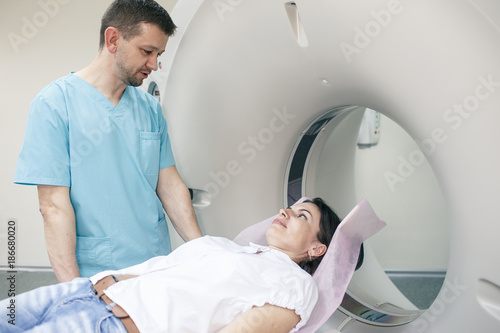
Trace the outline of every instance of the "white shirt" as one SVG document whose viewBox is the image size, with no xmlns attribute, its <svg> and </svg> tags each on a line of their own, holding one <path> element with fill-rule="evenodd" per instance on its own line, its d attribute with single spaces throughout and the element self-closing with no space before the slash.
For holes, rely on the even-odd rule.
<svg viewBox="0 0 500 333">
<path fill-rule="evenodd" d="M 303 270 L 284 253 L 267 247 L 253 244 L 243 247 L 225 238 L 206 236 L 183 244 L 169 255 L 156 257 L 136 266 L 117 271 L 106 271 L 90 277 L 93 284 L 107 275 L 133 274 L 139 277 L 121 281 L 108 288 L 105 292 L 113 301 L 121 306 L 132 318 L 140 331 L 156 333 L 165 332 L 191 332 L 200 333 L 216 332 L 234 320 L 238 315 L 254 306 L 261 306 L 266 303 L 294 310 L 302 319 L 291 332 L 295 332 L 306 323 L 310 316 L 318 298 L 317 288 L 311 276 Z"/>
</svg>

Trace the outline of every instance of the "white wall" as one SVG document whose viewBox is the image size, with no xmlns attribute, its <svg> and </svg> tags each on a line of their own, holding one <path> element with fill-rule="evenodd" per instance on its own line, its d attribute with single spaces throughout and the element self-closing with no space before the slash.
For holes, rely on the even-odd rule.
<svg viewBox="0 0 500 333">
<path fill-rule="evenodd" d="M 50 266 L 44 245 L 43 224 L 38 208 L 36 188 L 31 186 L 14 185 L 13 180 L 16 162 L 22 143 L 30 102 L 41 89 L 53 80 L 86 66 L 95 56 L 98 47 L 100 19 L 111 0 L 25 0 L 21 1 L 0 1 L 0 70 L 3 78 L 0 83 L 0 251 L 0 266 L 6 264 L 6 225 L 9 219 L 16 219 L 17 223 L 16 237 L 17 247 L 16 266 Z M 157 0 L 170 12 L 177 0 Z M 12 43 L 9 36 L 17 41 Z"/>
</svg>

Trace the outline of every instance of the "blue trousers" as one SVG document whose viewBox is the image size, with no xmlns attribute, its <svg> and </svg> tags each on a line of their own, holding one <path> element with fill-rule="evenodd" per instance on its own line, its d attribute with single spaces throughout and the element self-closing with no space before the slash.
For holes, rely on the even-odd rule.
<svg viewBox="0 0 500 333">
<path fill-rule="evenodd" d="M 58 332 L 81 333 L 101 332 L 126 333 L 124 326 L 112 313 L 93 291 L 91 281 L 87 278 L 77 278 L 70 282 L 43 287 L 0 301 L 0 332 L 4 333 L 11 332 L 28 332 L 39 333 L 43 332 L 52 333 Z"/>
</svg>

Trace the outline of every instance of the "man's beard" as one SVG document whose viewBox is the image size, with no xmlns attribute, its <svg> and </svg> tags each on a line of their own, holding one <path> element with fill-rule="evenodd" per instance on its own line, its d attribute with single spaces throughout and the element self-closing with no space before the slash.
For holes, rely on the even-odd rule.
<svg viewBox="0 0 500 333">
<path fill-rule="evenodd" d="M 133 71 L 128 69 L 128 68 L 122 66 L 122 64 L 117 64 L 121 79 L 125 84 L 136 87 L 142 85 L 143 81 L 142 75 L 139 79 L 138 76 L 139 71 L 132 73 Z"/>
<path fill-rule="evenodd" d="M 118 74 L 121 80 L 127 85 L 136 87 L 142 85 L 144 79 L 141 74 L 139 79 L 138 75 L 140 70 L 135 71 L 126 66 L 126 61 L 127 57 L 122 53 L 124 52 L 118 51 L 120 52 L 117 58 L 116 66 L 118 70 Z"/>
</svg>

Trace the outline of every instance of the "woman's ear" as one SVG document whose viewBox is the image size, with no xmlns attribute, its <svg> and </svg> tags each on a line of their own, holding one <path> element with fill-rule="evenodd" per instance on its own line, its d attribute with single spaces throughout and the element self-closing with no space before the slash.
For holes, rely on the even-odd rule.
<svg viewBox="0 0 500 333">
<path fill-rule="evenodd" d="M 326 245 L 318 241 L 314 241 L 310 248 L 308 252 L 310 256 L 315 258 L 323 255 L 326 253 L 327 247 Z"/>
</svg>

